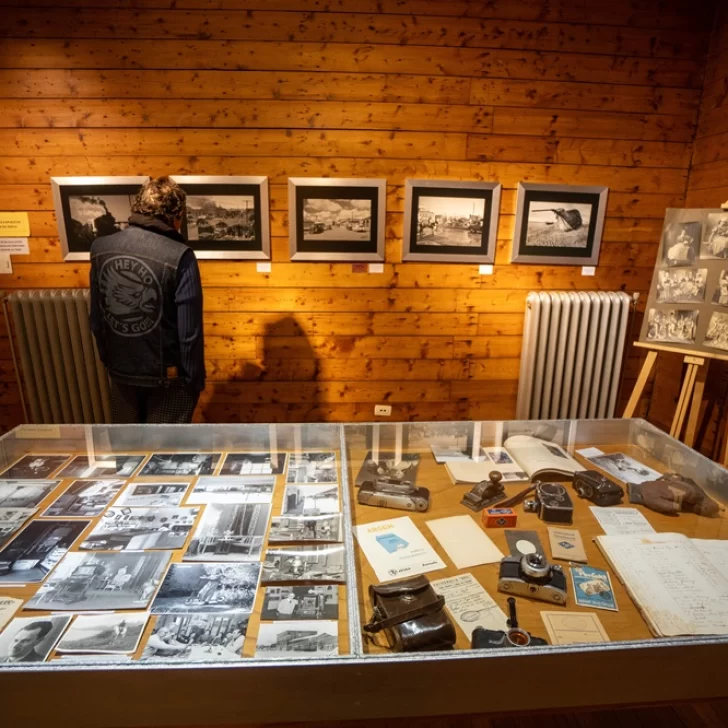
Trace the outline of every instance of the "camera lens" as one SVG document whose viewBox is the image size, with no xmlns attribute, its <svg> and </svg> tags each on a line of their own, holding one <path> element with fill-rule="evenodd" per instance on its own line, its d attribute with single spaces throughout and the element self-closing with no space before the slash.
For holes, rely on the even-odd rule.
<svg viewBox="0 0 728 728">
<path fill-rule="evenodd" d="M 530 635 L 522 629 L 510 629 L 506 634 L 507 641 L 510 646 L 525 647 L 529 645 L 531 641 Z"/>
</svg>

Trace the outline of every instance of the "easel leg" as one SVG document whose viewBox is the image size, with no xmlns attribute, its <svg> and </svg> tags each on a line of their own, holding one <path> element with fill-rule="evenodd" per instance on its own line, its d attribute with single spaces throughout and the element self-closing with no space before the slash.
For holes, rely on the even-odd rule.
<svg viewBox="0 0 728 728">
<path fill-rule="evenodd" d="M 648 351 L 647 356 L 645 360 L 634 389 L 623 414 L 623 418 L 631 418 L 634 414 L 657 358 L 657 351 Z"/>
<path fill-rule="evenodd" d="M 682 431 L 690 399 L 695 382 L 697 366 L 691 362 L 688 364 L 680 395 L 670 431 L 670 435 L 679 440 Z"/>
<path fill-rule="evenodd" d="M 692 400 L 684 443 L 690 447 L 694 445 L 698 420 L 703 398 L 706 378 L 710 363 L 709 359 L 702 365 L 696 364 L 697 369 Z"/>
</svg>

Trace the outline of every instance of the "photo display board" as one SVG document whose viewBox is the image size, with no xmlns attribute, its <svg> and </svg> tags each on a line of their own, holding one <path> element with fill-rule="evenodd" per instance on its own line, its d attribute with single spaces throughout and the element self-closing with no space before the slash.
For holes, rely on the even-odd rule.
<svg viewBox="0 0 728 728">
<path fill-rule="evenodd" d="M 667 210 L 661 241 L 639 341 L 643 343 L 667 346 L 728 359 L 728 210 L 716 209 L 671 209 Z"/>
</svg>

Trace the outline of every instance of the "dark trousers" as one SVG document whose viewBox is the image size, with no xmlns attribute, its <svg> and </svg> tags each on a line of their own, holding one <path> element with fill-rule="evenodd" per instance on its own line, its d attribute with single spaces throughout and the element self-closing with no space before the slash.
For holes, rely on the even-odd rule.
<svg viewBox="0 0 728 728">
<path fill-rule="evenodd" d="M 200 393 L 191 389 L 181 380 L 172 380 L 168 386 L 146 387 L 123 384 L 111 376 L 111 402 L 112 420 L 114 424 L 146 423 L 163 424 L 190 424 Z"/>
</svg>

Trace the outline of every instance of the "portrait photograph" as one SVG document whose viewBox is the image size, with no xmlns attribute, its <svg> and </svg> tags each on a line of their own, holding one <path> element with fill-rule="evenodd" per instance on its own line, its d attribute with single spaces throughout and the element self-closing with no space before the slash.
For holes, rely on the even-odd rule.
<svg viewBox="0 0 728 728">
<path fill-rule="evenodd" d="M 253 606 L 261 568 L 260 563 L 172 563 L 152 605 L 151 613 L 158 614 L 185 612 L 189 613 L 206 612 L 211 613 L 240 611 L 251 612 Z"/>
<path fill-rule="evenodd" d="M 19 617 L 12 620 L 0 635 L 0 664 L 7 663 L 23 663 L 44 662 L 51 652 L 71 619 L 69 615 L 49 615 L 37 617 Z"/>
<path fill-rule="evenodd" d="M 345 582 L 344 567 L 344 547 L 340 545 L 325 546 L 317 545 L 315 546 L 293 546 L 269 548 L 265 555 L 261 579 L 267 583 L 295 581 L 328 582 L 341 583 Z"/>
<path fill-rule="evenodd" d="M 237 612 L 214 614 L 198 613 L 188 614 L 165 614 L 157 617 L 153 630 L 143 650 L 142 659 L 151 661 L 200 660 L 242 660 L 242 651 L 249 621 L 249 614 Z"/>
<path fill-rule="evenodd" d="M 198 259 L 270 260 L 269 199 L 267 177 L 201 176 L 174 176 L 171 178 L 184 189 L 187 195 L 185 216 L 183 220 L 182 233 L 188 244 L 195 252 Z"/>
<path fill-rule="evenodd" d="M 306 516 L 281 516 L 272 518 L 268 539 L 270 543 L 277 542 L 295 542 L 302 541 L 341 542 L 341 514 Z"/>
<path fill-rule="evenodd" d="M 663 233 L 663 264 L 670 267 L 692 266 L 699 256 L 702 226 L 701 222 L 673 222 L 665 226 Z"/>
<path fill-rule="evenodd" d="M 698 310 L 662 310 L 650 309 L 648 314 L 647 333 L 646 337 L 647 341 L 683 344 L 694 343 L 696 335 L 698 322 Z"/>
<path fill-rule="evenodd" d="M 221 454 L 182 453 L 174 454 L 158 453 L 151 456 L 141 471 L 140 476 L 180 476 L 211 475 L 214 471 Z"/>
<path fill-rule="evenodd" d="M 52 502 L 43 513 L 43 517 L 95 517 L 101 514 L 115 497 L 124 485 L 124 480 L 76 480 Z"/>
<path fill-rule="evenodd" d="M 141 187 L 148 181 L 150 177 L 138 176 L 130 177 L 51 177 L 51 184 L 63 258 L 67 261 L 90 260 L 90 247 L 96 238 L 113 234 L 127 228 L 132 204 Z"/>
<path fill-rule="evenodd" d="M 146 456 L 140 455 L 97 455 L 92 460 L 87 456 L 77 456 L 57 474 L 58 478 L 131 478 Z"/>
<path fill-rule="evenodd" d="M 459 262 L 494 263 L 501 189 L 500 184 L 492 183 L 421 180 L 406 180 L 403 261 L 415 260 L 439 262 Z"/>
<path fill-rule="evenodd" d="M 129 654 L 136 650 L 149 617 L 148 613 L 130 613 L 95 615 L 78 615 L 57 645 L 56 650 L 63 653 Z"/>
<path fill-rule="evenodd" d="M 416 482 L 420 459 L 420 455 L 416 453 L 402 453 L 398 459 L 396 453 L 389 451 L 379 451 L 375 460 L 371 451 L 367 455 L 361 467 L 355 480 L 355 486 L 360 486 L 366 481 L 374 482 L 379 478 L 389 478 L 408 481 L 413 484 Z"/>
<path fill-rule="evenodd" d="M 142 482 L 138 481 L 128 484 L 115 502 L 115 506 L 180 506 L 190 484 L 179 482 Z"/>
<path fill-rule="evenodd" d="M 339 502 L 338 486 L 320 485 L 287 485 L 284 493 L 282 511 L 283 516 L 315 516 L 326 514 L 338 513 L 340 509 Z"/>
<path fill-rule="evenodd" d="M 728 351 L 728 314 L 724 313 L 713 313 L 709 322 L 708 328 L 705 336 L 704 345 L 716 349 L 724 351 Z"/>
<path fill-rule="evenodd" d="M 258 453 L 231 453 L 227 454 L 219 473 L 220 476 L 273 475 L 278 475 L 284 472 L 287 456 L 286 452 L 273 454 L 264 452 Z"/>
<path fill-rule="evenodd" d="M 337 620 L 339 615 L 339 587 L 334 585 L 325 585 L 321 586 L 272 586 L 264 588 L 264 600 L 260 619 L 267 621 L 286 620 L 316 620 L 320 619 Z"/>
<path fill-rule="evenodd" d="M 47 479 L 61 467 L 65 462 L 69 460 L 70 455 L 26 455 L 19 460 L 0 474 L 0 478 L 5 479 Z"/>
<path fill-rule="evenodd" d="M 334 452 L 303 452 L 290 455 L 286 483 L 338 483 L 336 456 Z"/>
<path fill-rule="evenodd" d="M 594 187 L 525 183 L 519 183 L 517 197 L 516 220 L 511 262 L 556 265 L 588 266 L 598 264 L 608 191 L 607 187 Z"/>
<path fill-rule="evenodd" d="M 371 261 L 384 261 L 386 190 L 386 181 L 382 179 L 289 178 L 289 220 L 290 252 L 292 261 Z"/>
<path fill-rule="evenodd" d="M 728 259 L 728 212 L 708 213 L 706 222 L 704 226 L 702 244 L 700 250 L 700 258 L 705 259 L 718 259 L 723 260 Z"/>
<path fill-rule="evenodd" d="M 705 299 L 707 277 L 708 273 L 707 269 L 677 268 L 673 269 L 663 270 L 658 271 L 658 279 L 656 291 L 656 303 L 702 303 Z"/>
<path fill-rule="evenodd" d="M 57 611 L 92 611 L 138 609 L 146 609 L 159 584 L 172 552 L 164 551 L 100 553 L 68 552 L 47 580 L 26 605 L 26 609 Z"/>
<path fill-rule="evenodd" d="M 720 272 L 718 281 L 713 296 L 712 300 L 714 304 L 725 307 L 728 307 L 728 269 Z"/>
<path fill-rule="evenodd" d="M 239 477 L 200 477 L 194 487 L 188 498 L 188 504 L 235 503 L 271 503 L 276 480 L 275 476 Z"/>
<path fill-rule="evenodd" d="M 55 490 L 61 482 L 60 480 L 14 480 L 0 480 L 0 507 L 25 508 L 34 508 Z"/>
<path fill-rule="evenodd" d="M 338 654 L 338 621 L 320 621 L 302 622 L 287 622 L 261 623 L 256 645 L 255 658 L 312 657 L 334 656 Z"/>
</svg>

